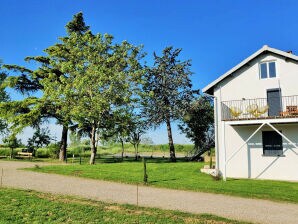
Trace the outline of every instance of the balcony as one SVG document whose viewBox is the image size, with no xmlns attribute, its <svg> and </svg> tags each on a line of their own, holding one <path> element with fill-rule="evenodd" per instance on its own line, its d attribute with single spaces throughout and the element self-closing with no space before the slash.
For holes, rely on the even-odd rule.
<svg viewBox="0 0 298 224">
<path fill-rule="evenodd" d="M 298 96 L 297 95 L 293 96 L 273 97 L 267 98 L 245 99 L 240 100 L 226 101 L 221 102 L 221 117 L 223 121 L 246 120 L 268 119 L 289 118 L 298 118 Z"/>
</svg>

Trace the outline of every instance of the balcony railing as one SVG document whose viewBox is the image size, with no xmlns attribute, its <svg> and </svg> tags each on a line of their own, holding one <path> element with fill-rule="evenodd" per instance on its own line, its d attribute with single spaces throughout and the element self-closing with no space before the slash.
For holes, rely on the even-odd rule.
<svg viewBox="0 0 298 224">
<path fill-rule="evenodd" d="M 243 120 L 262 119 L 281 118 L 298 117 L 298 96 L 297 95 L 293 96 L 273 97 L 268 98 L 244 99 L 240 100 L 226 101 L 221 102 L 221 114 L 222 120 L 226 121 L 231 120 Z"/>
</svg>

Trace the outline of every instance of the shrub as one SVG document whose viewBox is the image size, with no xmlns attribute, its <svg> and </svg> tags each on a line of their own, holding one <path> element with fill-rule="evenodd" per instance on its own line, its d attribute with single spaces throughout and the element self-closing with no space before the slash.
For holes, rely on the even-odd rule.
<svg viewBox="0 0 298 224">
<path fill-rule="evenodd" d="M 10 156 L 11 150 L 10 148 L 0 148 L 0 156 L 8 156 L 6 157 Z M 13 152 L 13 153 L 14 158 L 17 154 L 17 153 L 21 151 L 21 148 L 16 148 L 18 149 L 14 149 Z"/>
<path fill-rule="evenodd" d="M 47 148 L 49 157 L 54 158 L 52 159 L 56 159 L 59 158 L 60 146 L 60 144 L 58 143 L 53 143 L 49 144 L 46 148 Z"/>
<path fill-rule="evenodd" d="M 35 150 L 35 157 L 40 158 L 48 158 L 50 157 L 49 152 L 50 151 L 46 148 L 37 148 L 39 149 Z"/>
<path fill-rule="evenodd" d="M 86 151 L 90 151 L 90 146 L 86 145 L 79 145 L 74 147 L 68 148 L 68 157 L 73 155 L 78 156 L 82 154 L 85 154 Z"/>
</svg>

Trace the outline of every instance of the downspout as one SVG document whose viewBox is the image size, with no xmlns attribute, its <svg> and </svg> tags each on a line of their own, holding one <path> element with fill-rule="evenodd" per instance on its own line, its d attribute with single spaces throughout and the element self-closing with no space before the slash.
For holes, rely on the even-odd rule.
<svg viewBox="0 0 298 224">
<path fill-rule="evenodd" d="M 214 113 L 214 119 L 215 135 L 215 149 L 216 161 L 215 168 L 216 170 L 216 174 L 220 173 L 219 172 L 219 163 L 218 146 L 218 98 L 216 96 L 205 93 L 204 94 L 214 99 L 214 104 L 215 108 Z"/>
<path fill-rule="evenodd" d="M 278 77 L 278 85 L 280 97 L 280 110 L 282 110 L 278 112 L 281 112 L 283 111 L 283 99 L 281 93 L 281 92 L 280 77 Z"/>
</svg>

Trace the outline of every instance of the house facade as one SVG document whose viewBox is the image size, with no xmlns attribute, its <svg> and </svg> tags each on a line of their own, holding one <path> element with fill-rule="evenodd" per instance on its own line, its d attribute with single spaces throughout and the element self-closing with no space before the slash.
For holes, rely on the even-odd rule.
<svg viewBox="0 0 298 224">
<path fill-rule="evenodd" d="M 215 123 L 216 141 L 216 167 L 223 177 L 268 179 L 298 181 L 298 56 L 293 55 L 291 52 L 286 52 L 269 47 L 266 45 L 203 89 L 204 93 L 214 96 Z"/>
</svg>

